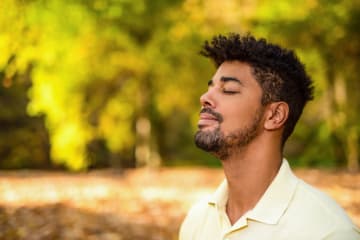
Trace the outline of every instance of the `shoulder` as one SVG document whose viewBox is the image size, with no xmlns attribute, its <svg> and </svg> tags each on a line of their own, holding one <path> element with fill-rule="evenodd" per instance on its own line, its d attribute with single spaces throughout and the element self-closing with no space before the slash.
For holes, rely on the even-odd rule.
<svg viewBox="0 0 360 240">
<path fill-rule="evenodd" d="M 338 228 L 334 230 L 330 231 L 331 232 L 322 239 L 326 240 L 360 240 L 360 229 L 355 226 L 348 226 L 346 227 Z"/>
<path fill-rule="evenodd" d="M 304 202 L 304 206 L 313 210 L 312 214 L 318 213 L 325 217 L 332 219 L 338 224 L 342 223 L 346 224 L 351 222 L 351 221 L 342 207 L 332 198 L 324 192 L 308 184 L 301 180 L 300 180 L 298 185 L 298 189 L 297 194 L 300 200 Z"/>
<path fill-rule="evenodd" d="M 206 197 L 200 200 L 191 207 L 186 216 L 181 226 L 181 231 L 185 230 L 187 231 L 195 225 L 194 223 L 199 221 L 201 219 L 205 218 L 206 215 L 209 210 L 209 208 L 208 197 Z"/>
<path fill-rule="evenodd" d="M 308 184 L 301 180 L 300 180 L 290 206 L 288 210 L 293 218 L 297 218 L 296 222 L 304 227 L 318 233 L 322 238 L 320 239 L 359 239 L 359 232 L 348 216 L 345 211 L 335 200 L 325 193 Z M 351 235 L 358 238 L 336 238 L 336 236 L 348 236 L 344 234 Z"/>
<path fill-rule="evenodd" d="M 180 240 L 185 239 L 192 239 L 196 235 L 197 227 L 203 221 L 207 218 L 207 216 L 211 210 L 211 206 L 210 206 L 208 201 L 209 197 L 205 197 L 192 206 L 188 212 L 184 220 L 181 225 L 179 238 Z"/>
</svg>

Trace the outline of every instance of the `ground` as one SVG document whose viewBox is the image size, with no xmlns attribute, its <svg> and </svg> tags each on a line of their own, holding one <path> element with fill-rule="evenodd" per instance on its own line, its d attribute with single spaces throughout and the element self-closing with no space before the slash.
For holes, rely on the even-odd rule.
<svg viewBox="0 0 360 240">
<path fill-rule="evenodd" d="M 143 169 L 119 171 L 111 170 L 99 170 L 86 173 L 71 173 L 21 170 L 12 172 L 0 172 L 0 239 L 10 240 L 17 239 L 35 240 L 40 239 L 66 239 L 70 240 L 85 239 L 93 240 L 97 239 L 108 240 L 175 240 L 181 222 L 192 203 L 213 191 L 223 178 L 222 169 L 194 168 L 163 168 L 161 169 Z M 341 171 L 299 169 L 294 172 L 306 181 L 316 186 L 335 198 L 345 209 L 356 224 L 360 227 L 360 174 L 353 174 Z"/>
</svg>

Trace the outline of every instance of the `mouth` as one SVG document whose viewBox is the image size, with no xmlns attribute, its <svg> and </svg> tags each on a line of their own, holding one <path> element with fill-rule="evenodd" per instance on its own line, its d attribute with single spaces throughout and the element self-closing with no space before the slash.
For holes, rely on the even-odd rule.
<svg viewBox="0 0 360 240">
<path fill-rule="evenodd" d="M 200 113 L 200 118 L 198 122 L 198 128 L 201 129 L 208 127 L 214 126 L 218 126 L 220 122 L 220 119 L 215 115 L 218 115 L 211 112 L 208 110 L 203 109 Z"/>
</svg>

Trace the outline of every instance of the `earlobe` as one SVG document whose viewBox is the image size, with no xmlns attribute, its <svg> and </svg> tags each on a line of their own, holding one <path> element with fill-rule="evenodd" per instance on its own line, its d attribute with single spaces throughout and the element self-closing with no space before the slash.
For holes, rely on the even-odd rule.
<svg viewBox="0 0 360 240">
<path fill-rule="evenodd" d="M 265 129 L 270 130 L 275 130 L 281 128 L 285 123 L 288 117 L 289 112 L 289 108 L 287 103 L 283 102 L 274 102 L 269 105 L 267 116 L 264 125 Z"/>
</svg>

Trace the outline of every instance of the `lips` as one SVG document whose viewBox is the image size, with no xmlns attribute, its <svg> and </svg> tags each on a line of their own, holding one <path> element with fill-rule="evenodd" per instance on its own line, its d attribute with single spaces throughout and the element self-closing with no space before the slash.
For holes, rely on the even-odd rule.
<svg viewBox="0 0 360 240">
<path fill-rule="evenodd" d="M 200 120 L 213 120 L 218 121 L 216 116 L 213 115 L 208 113 L 201 113 L 200 116 Z"/>
<path fill-rule="evenodd" d="M 219 119 L 215 116 L 212 114 L 206 112 L 202 112 L 201 114 L 200 112 L 200 118 L 198 122 L 198 127 L 201 128 L 202 128 L 214 125 L 215 124 L 219 124 Z"/>
</svg>

